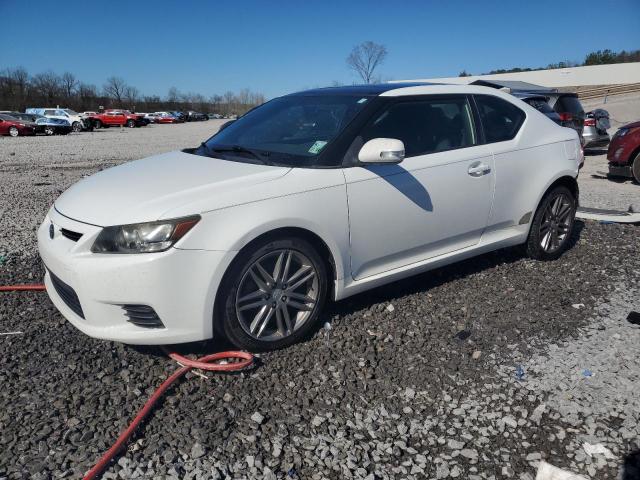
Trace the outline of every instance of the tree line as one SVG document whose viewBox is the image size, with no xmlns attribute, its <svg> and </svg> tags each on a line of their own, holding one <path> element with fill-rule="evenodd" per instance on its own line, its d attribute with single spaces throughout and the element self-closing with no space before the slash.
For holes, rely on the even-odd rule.
<svg viewBox="0 0 640 480">
<path fill-rule="evenodd" d="M 53 107 L 70 108 L 77 111 L 96 111 L 100 108 L 119 108 L 142 112 L 195 110 L 205 113 L 218 113 L 224 115 L 240 115 L 252 108 L 265 102 L 265 98 L 263 94 L 244 89 L 237 92 L 228 91 L 221 95 L 214 95 L 207 97 L 199 93 L 185 93 L 172 86 L 165 97 L 144 94 L 121 78 L 116 76 L 109 77 L 101 88 L 81 81 L 72 73 L 66 72 L 60 75 L 52 71 L 48 71 L 32 75 L 22 66 L 0 70 L 0 110 L 22 111 L 30 107 Z"/>
<path fill-rule="evenodd" d="M 609 49 L 592 52 L 586 55 L 585 59 L 582 63 L 568 60 L 549 64 L 545 67 L 530 68 L 524 67 L 517 67 L 509 69 L 502 69 L 492 70 L 486 73 L 480 75 L 511 73 L 534 71 L 552 69 L 597 65 L 637 62 L 640 62 L 640 50 L 625 51 L 615 52 Z M 458 75 L 461 77 L 472 76 L 465 69 Z"/>
</svg>

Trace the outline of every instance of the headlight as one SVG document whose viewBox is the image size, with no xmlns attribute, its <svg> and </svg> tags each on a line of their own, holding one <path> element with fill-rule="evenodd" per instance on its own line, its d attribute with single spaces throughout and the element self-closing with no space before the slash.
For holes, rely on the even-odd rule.
<svg viewBox="0 0 640 480">
<path fill-rule="evenodd" d="M 153 222 L 107 227 L 103 229 L 96 239 L 91 249 L 92 253 L 115 253 L 130 254 L 159 252 L 167 250 L 181 238 L 201 219 L 197 216 Z"/>
</svg>

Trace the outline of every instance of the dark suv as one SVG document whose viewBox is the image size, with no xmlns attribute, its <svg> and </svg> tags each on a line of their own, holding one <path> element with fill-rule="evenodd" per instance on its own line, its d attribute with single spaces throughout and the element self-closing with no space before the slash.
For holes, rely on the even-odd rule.
<svg viewBox="0 0 640 480">
<path fill-rule="evenodd" d="M 578 98 L 577 94 L 573 93 L 557 92 L 545 93 L 545 96 L 548 97 L 549 105 L 560 115 L 560 125 L 574 129 L 578 132 L 582 142 L 584 143 L 583 135 L 585 116 L 584 110 Z"/>
</svg>

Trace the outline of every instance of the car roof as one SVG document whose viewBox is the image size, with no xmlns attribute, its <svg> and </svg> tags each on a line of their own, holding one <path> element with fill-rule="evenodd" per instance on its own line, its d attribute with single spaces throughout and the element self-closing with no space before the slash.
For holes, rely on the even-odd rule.
<svg viewBox="0 0 640 480">
<path fill-rule="evenodd" d="M 407 87 L 434 85 L 439 85 L 441 84 L 422 82 L 403 82 L 399 83 L 385 83 L 361 85 L 330 87 L 317 88 L 293 93 L 287 96 L 327 95 L 346 95 L 377 96 L 389 91 Z"/>
</svg>

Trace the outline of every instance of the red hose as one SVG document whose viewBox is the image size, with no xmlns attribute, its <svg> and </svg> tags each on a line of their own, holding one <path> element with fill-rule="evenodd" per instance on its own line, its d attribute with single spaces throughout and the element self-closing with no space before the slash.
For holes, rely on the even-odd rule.
<svg viewBox="0 0 640 480">
<path fill-rule="evenodd" d="M 127 442 L 137 427 L 150 412 L 154 405 L 173 383 L 193 368 L 209 371 L 237 371 L 252 365 L 254 357 L 249 353 L 238 351 L 230 351 L 211 354 L 195 360 L 187 358 L 176 353 L 165 351 L 170 357 L 184 366 L 178 369 L 161 384 L 152 395 L 127 428 L 120 435 L 116 441 L 82 480 L 90 480 L 97 477 Z M 222 364 L 213 364 L 208 362 L 232 358 L 241 360 L 237 362 Z"/>
<path fill-rule="evenodd" d="M 183 365 L 166 379 L 162 383 L 151 396 L 126 429 L 120 435 L 112 446 L 103 455 L 91 470 L 84 476 L 82 480 L 90 480 L 95 478 L 102 472 L 125 445 L 136 429 L 143 420 L 151 411 L 153 407 L 172 384 L 193 368 L 208 371 L 237 371 L 248 367 L 253 364 L 254 358 L 250 353 L 239 351 L 229 351 L 210 354 L 195 360 L 190 359 L 179 354 L 164 350 L 170 358 Z M 18 285 L 0 286 L 0 292 L 19 291 L 40 291 L 45 290 L 44 284 L 32 284 L 28 285 Z M 210 363 L 229 359 L 236 359 L 240 361 L 222 363 Z"/>
<path fill-rule="evenodd" d="M 25 285 L 16 285 L 0 286 L 0 292 L 21 291 L 43 291 L 46 289 L 44 284 L 29 284 Z"/>
</svg>

